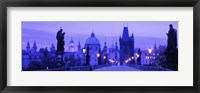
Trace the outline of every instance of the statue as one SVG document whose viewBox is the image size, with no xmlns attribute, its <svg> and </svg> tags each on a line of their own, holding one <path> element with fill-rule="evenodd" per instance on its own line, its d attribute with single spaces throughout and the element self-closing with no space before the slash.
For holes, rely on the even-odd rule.
<svg viewBox="0 0 200 93">
<path fill-rule="evenodd" d="M 99 49 L 98 52 L 99 56 L 98 57 L 98 65 L 99 65 L 103 64 L 101 62 L 102 57 L 101 54 L 101 49 Z"/>
<path fill-rule="evenodd" d="M 63 59 L 64 49 L 64 37 L 65 33 L 61 31 L 63 31 L 63 29 L 61 29 L 57 32 L 56 36 L 57 42 L 57 48 L 56 52 L 57 60 L 56 67 L 59 68 L 65 66 L 65 63 Z"/>
<path fill-rule="evenodd" d="M 90 49 L 91 48 L 87 47 L 86 52 L 86 65 L 90 65 L 90 57 L 89 53 Z"/>
<path fill-rule="evenodd" d="M 177 36 L 176 29 L 174 29 L 172 24 L 170 24 L 170 28 L 168 32 L 169 33 L 166 33 L 168 37 L 167 44 L 167 48 L 169 49 L 173 49 L 177 47 Z"/>
<path fill-rule="evenodd" d="M 138 51 L 138 55 L 139 55 L 137 58 L 137 65 L 141 65 L 141 55 L 142 53 L 139 47 Z"/>
<path fill-rule="evenodd" d="M 174 70 L 178 70 L 178 56 L 177 41 L 177 33 L 176 29 L 174 29 L 172 24 L 169 25 L 170 28 L 168 32 L 169 33 L 166 33 L 168 38 L 167 41 L 167 46 L 165 55 L 166 57 L 166 67 L 171 69 Z"/>
<path fill-rule="evenodd" d="M 64 38 L 65 32 L 61 32 L 64 30 L 62 29 L 60 29 L 57 33 L 56 37 L 57 41 L 57 51 L 56 49 L 57 56 L 59 54 L 63 54 L 64 52 L 64 46 L 65 42 L 64 44 Z"/>
</svg>

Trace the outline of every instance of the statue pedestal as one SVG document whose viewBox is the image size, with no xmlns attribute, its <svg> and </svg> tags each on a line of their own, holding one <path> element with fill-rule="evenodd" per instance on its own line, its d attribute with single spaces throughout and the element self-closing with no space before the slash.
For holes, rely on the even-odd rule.
<svg viewBox="0 0 200 93">
<path fill-rule="evenodd" d="M 56 66 L 58 68 L 64 67 L 65 65 L 63 54 L 64 53 L 57 53 Z"/>
</svg>

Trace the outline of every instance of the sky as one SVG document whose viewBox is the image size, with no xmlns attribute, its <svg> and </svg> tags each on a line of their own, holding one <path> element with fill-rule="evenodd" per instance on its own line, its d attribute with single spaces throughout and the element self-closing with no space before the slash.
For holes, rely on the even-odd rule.
<svg viewBox="0 0 200 93">
<path fill-rule="evenodd" d="M 135 47 L 143 49 L 146 49 L 153 46 L 155 42 L 158 45 L 166 45 L 167 41 L 167 36 L 166 34 L 169 30 L 169 24 L 172 24 L 175 29 L 177 29 L 177 34 L 178 32 L 178 22 L 176 21 L 156 21 L 152 22 L 144 21 L 135 21 L 117 22 L 111 21 L 113 22 L 101 21 L 70 21 L 65 21 L 55 22 L 51 21 L 47 22 L 34 22 L 24 21 L 26 22 L 22 22 L 22 49 L 26 49 L 27 42 L 29 42 L 32 48 L 32 46 L 34 41 L 37 43 L 38 49 L 48 47 L 49 49 L 52 43 L 56 46 L 57 42 L 56 41 L 56 34 L 59 29 L 62 28 L 65 33 L 65 51 L 68 51 L 68 47 L 71 37 L 74 41 L 76 47 L 78 44 L 79 39 L 81 43 L 81 45 L 83 48 L 86 41 L 88 37 L 89 38 L 92 32 L 94 32 L 96 37 L 98 38 L 101 44 L 101 47 L 103 47 L 106 40 L 108 47 L 115 43 L 117 41 L 119 45 L 119 37 L 122 36 L 123 28 L 124 26 L 128 27 L 129 33 L 129 35 L 134 34 L 135 40 Z"/>
</svg>

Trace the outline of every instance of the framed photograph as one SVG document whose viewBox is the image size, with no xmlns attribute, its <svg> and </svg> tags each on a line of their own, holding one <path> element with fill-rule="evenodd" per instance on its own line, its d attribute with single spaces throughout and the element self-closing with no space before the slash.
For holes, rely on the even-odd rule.
<svg viewBox="0 0 200 93">
<path fill-rule="evenodd" d="M 167 91 L 176 93 L 182 92 L 195 93 L 199 92 L 198 49 L 199 40 L 198 36 L 199 26 L 199 17 L 200 5 L 199 0 L 173 0 L 169 1 L 161 0 L 122 0 L 113 1 L 109 0 L 98 1 L 87 0 L 83 1 L 79 0 L 69 0 L 29 1 L 19 0 L 13 1 L 9 0 L 1 2 L 1 34 L 1 40 L 0 44 L 1 54 L 1 68 L 0 72 L 1 80 L 1 92 L 57 92 L 108 92 L 112 92 L 116 91 L 121 92 L 140 92 L 144 93 L 149 92 L 159 92 L 163 93 Z"/>
</svg>

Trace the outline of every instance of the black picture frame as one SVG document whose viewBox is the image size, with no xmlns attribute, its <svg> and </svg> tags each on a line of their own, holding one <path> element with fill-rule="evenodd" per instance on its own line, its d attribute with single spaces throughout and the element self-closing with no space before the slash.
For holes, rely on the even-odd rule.
<svg viewBox="0 0 200 93">
<path fill-rule="evenodd" d="M 200 80 L 199 75 L 199 68 L 200 66 L 199 61 L 199 57 L 198 56 L 200 51 L 198 47 L 199 47 L 199 39 L 200 33 L 199 35 L 200 27 L 200 0 L 3 0 L 1 1 L 0 2 L 0 21 L 0 54 L 1 52 L 0 61 L 0 91 L 3 93 L 36 93 L 34 92 L 51 93 L 61 93 L 65 92 L 70 93 L 94 92 L 115 92 L 120 93 L 124 92 L 133 93 L 166 93 L 170 92 L 171 93 L 199 93 L 199 87 Z M 160 86 L 141 86 L 143 87 L 137 86 L 130 87 L 126 86 L 92 86 L 86 86 L 88 87 L 79 86 L 75 87 L 71 86 L 66 87 L 52 86 L 51 87 L 47 86 L 38 87 L 24 86 L 7 86 L 7 7 L 24 7 L 65 7 L 69 6 L 76 7 L 80 6 L 83 7 L 91 6 L 94 7 L 115 7 L 168 7 L 193 7 L 193 55 L 194 53 L 193 62 L 193 82 L 194 86 Z"/>
</svg>

